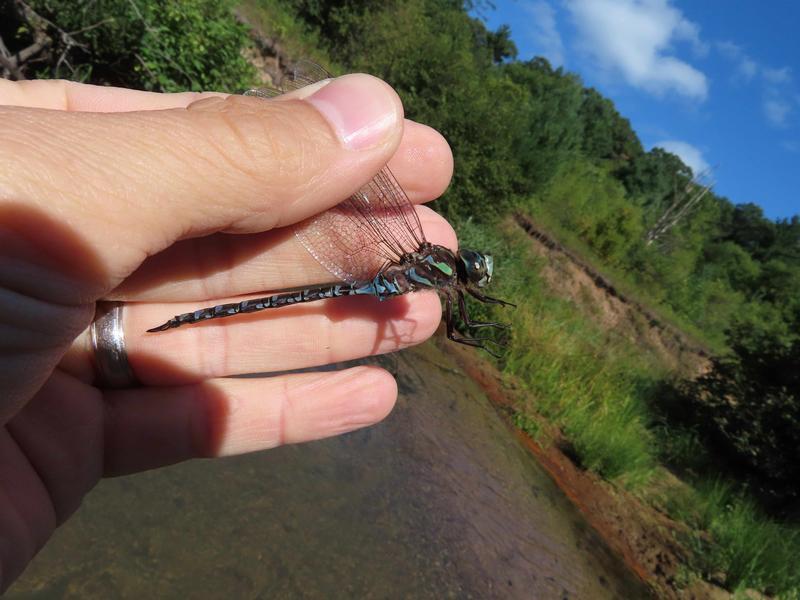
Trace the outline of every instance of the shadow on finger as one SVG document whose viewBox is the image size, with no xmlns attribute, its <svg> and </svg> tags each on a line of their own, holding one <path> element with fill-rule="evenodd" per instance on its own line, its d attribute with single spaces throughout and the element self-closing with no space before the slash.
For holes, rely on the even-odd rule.
<svg viewBox="0 0 800 600">
<path fill-rule="evenodd" d="M 397 385 L 388 373 L 375 367 L 357 367 L 336 372 L 292 374 L 262 378 L 238 378 L 216 379 L 183 386 L 106 391 L 105 446 L 104 475 L 114 476 L 155 468 L 194 458 L 210 458 L 268 449 L 281 445 L 304 442 L 337 435 L 376 423 L 390 413 L 397 395 Z"/>
</svg>

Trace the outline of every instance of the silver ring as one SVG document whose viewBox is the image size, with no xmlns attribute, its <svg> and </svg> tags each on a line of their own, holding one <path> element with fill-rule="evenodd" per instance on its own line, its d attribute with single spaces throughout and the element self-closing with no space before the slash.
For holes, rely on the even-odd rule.
<svg viewBox="0 0 800 600">
<path fill-rule="evenodd" d="M 124 303 L 120 302 L 97 302 L 95 317 L 90 327 L 90 335 L 92 354 L 97 382 L 101 387 L 112 388 L 125 388 L 136 387 L 139 383 L 134 374 L 129 362 L 125 346 L 124 332 L 122 320 Z"/>
</svg>

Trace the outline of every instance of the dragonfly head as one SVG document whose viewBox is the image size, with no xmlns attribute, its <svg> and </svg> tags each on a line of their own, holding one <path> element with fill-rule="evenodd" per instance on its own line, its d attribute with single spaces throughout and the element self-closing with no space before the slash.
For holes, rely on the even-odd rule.
<svg viewBox="0 0 800 600">
<path fill-rule="evenodd" d="M 465 249 L 458 250 L 458 256 L 461 262 L 459 271 L 460 271 L 467 283 L 471 283 L 480 288 L 484 287 L 491 281 L 493 269 L 493 260 L 492 256 L 473 250 Z"/>
</svg>

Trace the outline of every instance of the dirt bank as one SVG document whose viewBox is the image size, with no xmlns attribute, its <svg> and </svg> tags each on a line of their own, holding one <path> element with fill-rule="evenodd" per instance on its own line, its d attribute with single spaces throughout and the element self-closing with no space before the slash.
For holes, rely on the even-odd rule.
<svg viewBox="0 0 800 600">
<path fill-rule="evenodd" d="M 514 219 L 531 237 L 531 243 L 536 253 L 547 260 L 541 272 L 550 288 L 559 295 L 569 299 L 591 315 L 593 319 L 607 330 L 612 329 L 646 351 L 655 354 L 659 360 L 672 369 L 688 375 L 697 375 L 709 368 L 709 352 L 647 308 L 624 294 L 609 280 L 556 241 L 529 217 L 519 214 Z"/>
</svg>

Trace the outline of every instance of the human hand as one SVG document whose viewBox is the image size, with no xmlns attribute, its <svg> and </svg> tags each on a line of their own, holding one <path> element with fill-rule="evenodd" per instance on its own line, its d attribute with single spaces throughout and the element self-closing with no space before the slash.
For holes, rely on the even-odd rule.
<svg viewBox="0 0 800 600">
<path fill-rule="evenodd" d="M 414 203 L 433 199 L 446 188 L 452 171 L 452 157 L 444 139 L 430 128 L 403 120 L 399 99 L 387 85 L 369 76 L 351 75 L 271 100 L 207 94 L 154 94 L 52 81 L 0 83 L 0 391 L 0 591 L 7 587 L 101 477 L 136 472 L 192 458 L 229 455 L 331 436 L 374 423 L 390 412 L 397 392 L 391 375 L 373 366 L 334 372 L 241 379 L 227 376 L 315 366 L 393 350 L 425 340 L 436 328 L 442 311 L 434 293 L 416 293 L 388 302 L 350 298 L 304 304 L 153 334 L 144 331 L 175 314 L 228 301 L 233 296 L 324 282 L 331 278 L 293 237 L 288 226 L 332 206 L 365 184 L 388 161 Z M 124 301 L 124 332 L 128 361 L 141 386 L 114 390 L 97 386 L 88 331 L 98 300 Z M 453 229 L 432 211 L 419 208 L 427 238 L 455 248 Z"/>
</svg>

